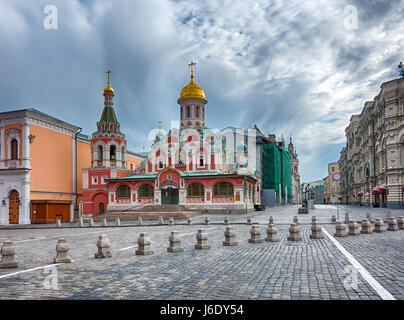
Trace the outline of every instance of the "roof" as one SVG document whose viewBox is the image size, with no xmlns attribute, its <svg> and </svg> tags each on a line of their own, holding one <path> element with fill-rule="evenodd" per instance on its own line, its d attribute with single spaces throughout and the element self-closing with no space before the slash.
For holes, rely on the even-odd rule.
<svg viewBox="0 0 404 320">
<path fill-rule="evenodd" d="M 50 115 L 40 111 L 34 108 L 27 108 L 25 109 L 13 110 L 2 112 L 1 111 L 0 116 L 3 115 L 14 113 L 23 112 L 27 112 L 38 115 L 44 117 L 45 117 L 55 122 L 57 122 L 61 124 L 68 125 L 68 126 L 76 128 L 77 130 L 81 128 L 72 124 L 59 119 L 54 117 Z"/>
<path fill-rule="evenodd" d="M 245 176 L 251 179 L 256 180 L 258 180 L 256 178 L 250 175 L 245 175 L 233 173 L 208 172 L 203 172 L 187 173 L 179 170 L 181 177 L 213 177 L 221 176 L 219 177 L 228 176 L 237 176 L 241 177 Z M 131 180 L 153 179 L 157 178 L 157 174 L 149 174 L 145 175 L 135 175 L 124 177 L 110 178 L 106 180 L 113 181 L 117 181 L 124 180 L 122 181 Z"/>
</svg>

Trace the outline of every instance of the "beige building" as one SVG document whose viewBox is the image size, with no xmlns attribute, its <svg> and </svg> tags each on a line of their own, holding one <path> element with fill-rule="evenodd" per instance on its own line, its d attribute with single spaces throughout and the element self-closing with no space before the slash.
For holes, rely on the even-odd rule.
<svg viewBox="0 0 404 320">
<path fill-rule="evenodd" d="M 337 162 L 333 162 L 328 164 L 328 176 L 323 179 L 324 183 L 324 194 L 325 202 L 328 203 L 334 204 L 339 202 L 340 185 L 340 181 L 338 181 L 338 177 L 340 176 L 339 167 Z"/>
<path fill-rule="evenodd" d="M 299 163 L 298 156 L 292 142 L 292 138 L 290 138 L 290 142 L 288 146 L 288 150 L 290 155 L 290 160 L 292 171 L 292 192 L 293 196 L 292 200 L 292 204 L 301 204 L 302 202 L 301 198 L 300 185 Z"/>
<path fill-rule="evenodd" d="M 403 207 L 404 175 L 404 77 L 383 83 L 379 94 L 371 101 L 366 102 L 361 113 L 351 117 L 350 122 L 346 130 L 346 146 L 342 149 L 338 163 L 343 178 L 340 183 L 342 203 L 371 205 L 376 206 L 394 208 Z"/>
</svg>

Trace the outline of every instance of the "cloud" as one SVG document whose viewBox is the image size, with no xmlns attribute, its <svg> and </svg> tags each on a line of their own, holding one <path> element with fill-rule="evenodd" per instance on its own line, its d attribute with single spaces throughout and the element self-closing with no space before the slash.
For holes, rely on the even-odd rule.
<svg viewBox="0 0 404 320">
<path fill-rule="evenodd" d="M 206 124 L 212 128 L 223 128 L 229 125 L 243 127 L 256 123 L 267 133 L 276 133 L 278 137 L 292 135 L 300 160 L 301 178 L 308 181 L 323 178 L 327 173 L 327 163 L 338 160 L 340 150 L 345 140 L 344 131 L 352 114 L 360 112 L 365 101 L 371 100 L 379 92 L 381 83 L 397 77 L 396 65 L 403 59 L 404 43 L 403 1 L 286 1 L 276 0 L 212 1 L 161 0 L 141 1 L 120 0 L 112 1 L 52 1 L 58 9 L 58 30 L 44 30 L 42 23 L 45 16 L 43 9 L 49 2 L 17 0 L 9 3 L 0 2 L 0 40 L 3 48 L 0 52 L 1 69 L 4 76 L 0 77 L 0 87 L 3 94 L 0 110 L 33 107 L 81 127 L 85 133 L 91 134 L 101 114 L 103 103 L 102 89 L 105 85 L 105 70 L 112 69 L 112 85 L 115 90 L 115 105 L 117 116 L 128 139 L 129 149 L 136 151 L 149 148 L 148 135 L 161 119 L 165 130 L 169 129 L 171 120 L 179 120 L 179 109 L 176 101 L 182 88 L 189 80 L 188 62 L 196 60 L 196 82 L 202 86 L 209 101 L 207 105 Z M 346 5 L 354 5 L 358 10 L 358 30 L 347 30 L 344 26 Z"/>
</svg>

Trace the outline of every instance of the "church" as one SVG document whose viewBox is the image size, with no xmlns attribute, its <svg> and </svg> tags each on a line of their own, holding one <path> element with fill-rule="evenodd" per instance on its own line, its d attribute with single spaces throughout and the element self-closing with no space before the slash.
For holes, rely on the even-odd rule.
<svg viewBox="0 0 404 320">
<path fill-rule="evenodd" d="M 194 82 L 194 63 L 190 62 L 190 82 L 182 89 L 178 101 L 180 116 L 179 128 L 173 128 L 165 135 L 161 129 L 161 124 L 146 158 L 135 169 L 134 173 L 125 167 L 126 156 L 125 152 L 127 142 L 115 114 L 113 104 L 114 91 L 110 84 L 109 76 L 107 86 L 104 90 L 104 108 L 100 120 L 97 124 L 97 131 L 93 133 L 91 141 L 91 167 L 82 170 L 83 180 L 83 197 L 79 206 L 80 214 L 90 216 L 102 215 L 106 210 L 115 211 L 123 211 L 140 210 L 148 206 L 154 206 L 158 211 L 159 206 L 180 205 L 187 209 L 208 212 L 245 213 L 254 210 L 254 206 L 260 204 L 260 187 L 256 174 L 256 168 L 249 166 L 249 149 L 241 137 L 234 149 L 233 143 L 228 143 L 224 135 L 209 129 L 205 122 L 207 100 L 203 89 Z"/>
</svg>

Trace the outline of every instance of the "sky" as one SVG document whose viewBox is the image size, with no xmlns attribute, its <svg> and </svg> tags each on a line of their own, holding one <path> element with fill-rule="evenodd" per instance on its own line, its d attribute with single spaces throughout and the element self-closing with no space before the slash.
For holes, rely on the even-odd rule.
<svg viewBox="0 0 404 320">
<path fill-rule="evenodd" d="M 341 149 L 345 144 L 345 129 L 352 114 L 360 113 L 366 101 L 371 101 L 379 93 L 381 84 L 398 77 L 397 65 L 404 60 L 404 0 L 379 1 L 339 0 L 297 1 L 265 0 L 204 0 L 195 1 L 175 0 L 80 0 L 36 0 L 0 0 L 0 89 L 1 93 L 0 112 L 25 108 L 34 108 L 82 128 L 84 134 L 91 135 L 95 130 L 103 108 L 103 89 L 106 84 L 106 70 L 112 70 L 111 85 L 115 91 L 114 99 L 116 114 L 128 141 L 128 150 L 136 152 L 148 151 L 150 147 L 149 132 L 157 127 L 158 121 L 162 120 L 163 129 L 169 130 L 171 121 L 179 121 L 179 106 L 177 102 L 181 89 L 189 82 L 189 62 L 196 61 L 196 82 L 204 89 L 208 102 L 206 109 L 206 125 L 212 129 L 230 126 L 245 128 L 256 123 L 265 134 L 274 133 L 288 141 L 291 134 L 299 158 L 301 181 L 307 182 L 324 178 L 327 174 L 327 164 L 338 160 Z M 54 9 L 46 10 L 52 4 L 57 11 L 57 20 Z"/>
</svg>

